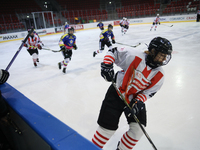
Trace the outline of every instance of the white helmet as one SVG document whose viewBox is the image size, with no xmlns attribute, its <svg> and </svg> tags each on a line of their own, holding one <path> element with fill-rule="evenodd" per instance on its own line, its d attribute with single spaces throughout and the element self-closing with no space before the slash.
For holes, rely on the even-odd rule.
<svg viewBox="0 0 200 150">
<path fill-rule="evenodd" d="M 123 21 L 124 20 L 127 18 L 123 17 Z"/>
<path fill-rule="evenodd" d="M 65 22 L 65 25 L 69 24 L 67 23 L 69 22 Z"/>
<path fill-rule="evenodd" d="M 159 16 L 159 14 L 156 15 Z"/>
</svg>

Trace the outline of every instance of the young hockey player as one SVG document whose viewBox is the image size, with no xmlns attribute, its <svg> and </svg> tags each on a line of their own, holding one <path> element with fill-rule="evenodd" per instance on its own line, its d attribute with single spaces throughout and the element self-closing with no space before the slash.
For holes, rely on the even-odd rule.
<svg viewBox="0 0 200 150">
<path fill-rule="evenodd" d="M 101 20 L 97 25 L 98 28 L 99 26 L 100 30 L 104 30 L 104 25 Z"/>
<path fill-rule="evenodd" d="M 155 30 L 154 28 L 155 32 L 157 28 L 157 24 L 161 25 L 160 24 L 160 18 L 158 13 L 156 17 L 157 18 L 155 18 L 151 27 L 150 32 L 153 28 L 155 24 Z"/>
<path fill-rule="evenodd" d="M 124 34 L 123 31 L 123 30 L 125 26 L 125 20 L 126 18 L 124 16 L 123 18 L 120 22 L 119 25 L 120 23 L 122 35 Z"/>
<path fill-rule="evenodd" d="M 41 51 L 42 48 L 40 40 L 40 38 L 30 30 L 27 31 L 30 32 L 31 32 L 29 37 L 25 44 L 24 45 L 27 49 L 27 50 L 32 57 L 33 61 L 35 67 L 37 67 L 37 63 L 35 62 L 39 62 L 39 58 L 38 56 L 39 54 L 38 49 L 40 49 Z"/>
<path fill-rule="evenodd" d="M 64 34 L 66 34 L 67 29 L 68 31 L 69 26 L 70 25 L 66 22 L 65 21 L 64 30 Z"/>
<path fill-rule="evenodd" d="M 73 27 L 69 27 L 68 30 L 68 34 L 63 35 L 60 40 L 59 45 L 62 51 L 63 57 L 64 55 L 64 60 L 58 63 L 59 70 L 60 69 L 61 69 L 63 65 L 63 73 L 66 73 L 66 68 L 71 59 L 72 55 L 72 49 L 76 49 L 75 50 L 77 49 L 76 42 L 76 36 L 74 34 L 74 29 Z"/>
<path fill-rule="evenodd" d="M 163 83 L 164 79 L 164 72 L 161 66 L 165 65 L 171 60 L 172 47 L 171 43 L 166 39 L 161 37 L 157 37 L 152 39 L 150 43 L 147 51 L 143 52 L 135 50 L 123 48 L 121 50 L 115 47 L 111 51 L 110 49 L 101 64 L 101 75 L 105 80 L 109 82 L 114 81 L 117 87 L 125 98 L 127 102 L 132 109 L 129 108 L 120 97 L 112 83 L 109 88 L 103 101 L 98 119 L 99 126 L 92 140 L 93 143 L 102 148 L 112 136 L 118 128 L 119 120 L 122 113 L 124 112 L 128 122 L 129 126 L 129 130 L 125 132 L 117 146 L 117 150 L 131 150 L 137 143 L 140 139 L 142 137 L 143 133 L 138 123 L 137 124 L 132 115 L 135 114 L 143 126 L 146 126 L 146 112 L 145 103 L 149 98 L 153 97 L 156 92 L 160 89 Z M 114 75 L 113 65 L 114 63 L 122 69 L 122 71 L 119 71 Z"/>
<path fill-rule="evenodd" d="M 129 27 L 129 20 L 128 22 L 127 18 L 123 17 L 123 18 L 120 22 L 121 29 L 122 35 L 126 34 L 127 31 Z"/>
<path fill-rule="evenodd" d="M 97 54 L 98 53 L 103 53 L 101 52 L 105 49 L 104 48 L 106 44 L 109 49 L 112 49 L 112 45 L 109 39 L 110 36 L 112 40 L 113 45 L 114 43 L 115 45 L 115 38 L 112 30 L 113 28 L 113 27 L 110 23 L 108 26 L 108 29 L 105 29 L 105 30 L 101 32 L 100 36 L 99 45 L 99 50 L 93 52 L 93 56 L 94 58 Z"/>
</svg>

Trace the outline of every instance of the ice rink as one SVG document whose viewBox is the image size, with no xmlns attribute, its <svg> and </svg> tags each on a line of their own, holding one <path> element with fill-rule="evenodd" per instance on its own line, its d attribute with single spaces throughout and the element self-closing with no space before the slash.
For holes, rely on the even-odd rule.
<svg viewBox="0 0 200 150">
<path fill-rule="evenodd" d="M 146 130 L 154 143 L 159 150 L 200 150 L 200 101 L 198 97 L 200 89 L 200 23 L 192 22 L 186 22 L 184 23 L 173 23 L 173 27 L 164 26 L 161 22 L 156 31 L 150 31 L 151 24 L 137 25 L 131 25 L 126 35 L 122 36 L 119 26 L 114 27 L 113 31 L 115 36 L 116 42 L 132 45 L 143 43 L 136 48 L 142 51 L 147 49 L 145 43 L 148 44 L 154 37 L 159 36 L 166 38 L 171 41 L 173 48 L 173 53 L 172 58 L 168 65 L 164 66 L 165 76 L 165 83 L 157 94 L 146 102 L 147 110 L 147 125 Z M 108 49 L 106 46 L 103 53 L 99 54 L 94 58 L 93 51 L 99 49 L 99 39 L 100 29 L 93 29 L 75 32 L 77 45 L 78 49 L 73 51 L 72 59 L 67 68 L 67 73 L 63 74 L 58 68 L 57 63 L 63 60 L 62 54 L 44 50 L 39 51 L 39 57 L 40 61 L 37 68 L 33 66 L 32 58 L 28 53 L 25 46 L 21 51 L 9 70 L 10 76 L 8 83 L 14 87 L 34 102 L 43 108 L 88 139 L 91 140 L 98 126 L 97 121 L 98 116 L 102 101 L 110 84 L 103 79 L 100 74 L 100 64 Z M 5 69 L 19 47 L 22 41 L 20 40 L 10 42 L 0 43 L 0 68 Z M 123 114 L 120 121 L 119 128 L 109 142 L 105 145 L 104 150 L 115 150 L 118 142 L 123 134 L 129 127 Z M 62 34 L 53 34 L 55 35 L 43 36 L 41 39 L 45 46 L 55 50 L 59 50 L 58 42 Z M 137 150 L 153 150 L 151 145 L 144 135 L 134 149 Z M 112 46 L 123 47 L 122 45 L 115 44 Z M 121 69 L 115 66 L 115 71 Z M 134 51 L 136 49 L 128 47 Z"/>
</svg>

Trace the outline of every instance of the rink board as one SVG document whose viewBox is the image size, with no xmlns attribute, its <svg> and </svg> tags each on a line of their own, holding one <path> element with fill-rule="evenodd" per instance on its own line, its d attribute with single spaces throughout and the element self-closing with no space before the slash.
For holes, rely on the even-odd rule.
<svg viewBox="0 0 200 150">
<path fill-rule="evenodd" d="M 21 93 L 11 86 L 9 84 L 5 83 L 5 84 L 0 85 L 0 89 L 2 93 L 2 95 L 5 100 L 14 111 L 33 129 L 52 149 L 61 150 L 90 150 L 88 149 L 97 150 L 101 148 L 98 148 L 98 147 L 71 128 L 56 118 L 33 102 Z M 23 135 L 23 130 L 22 132 L 22 137 Z"/>
<path fill-rule="evenodd" d="M 186 14 L 188 15 L 184 15 L 166 16 L 161 16 L 160 19 L 161 23 L 172 23 L 191 22 L 195 22 L 196 20 L 196 14 Z M 23 38 L 27 35 L 27 31 L 22 31 L 24 32 L 19 32 L 3 34 L 0 35 L 0 43 L 11 41 L 19 40 L 23 40 Z M 40 37 L 45 36 L 53 34 L 62 34 L 63 32 L 61 25 L 60 27 L 51 28 L 42 29 L 36 30 L 39 34 Z M 156 17 L 149 17 L 145 18 L 138 18 L 128 19 L 130 23 L 130 25 L 150 24 L 152 24 L 152 23 L 155 18 Z M 97 27 L 98 22 L 94 22 L 96 23 L 90 23 L 82 24 L 70 25 L 74 27 L 76 31 L 87 30 L 96 29 Z M 115 26 L 119 26 L 119 21 L 120 23 L 121 19 L 119 20 L 103 21 L 104 25 L 104 27 L 109 26 L 107 25 L 111 24 Z M 60 28 L 58 33 L 56 33 L 56 29 Z"/>
</svg>

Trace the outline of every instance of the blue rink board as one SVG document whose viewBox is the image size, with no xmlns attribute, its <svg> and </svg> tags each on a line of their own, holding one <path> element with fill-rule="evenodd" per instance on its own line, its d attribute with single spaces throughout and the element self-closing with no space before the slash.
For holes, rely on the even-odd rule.
<svg viewBox="0 0 200 150">
<path fill-rule="evenodd" d="M 9 84 L 5 83 L 5 84 L 0 85 L 0 89 L 3 97 L 10 106 L 26 123 L 52 147 L 52 149 L 61 150 L 101 150 L 98 147 L 65 124 L 59 120 L 39 106 L 26 97 L 21 93 L 11 86 Z"/>
</svg>

